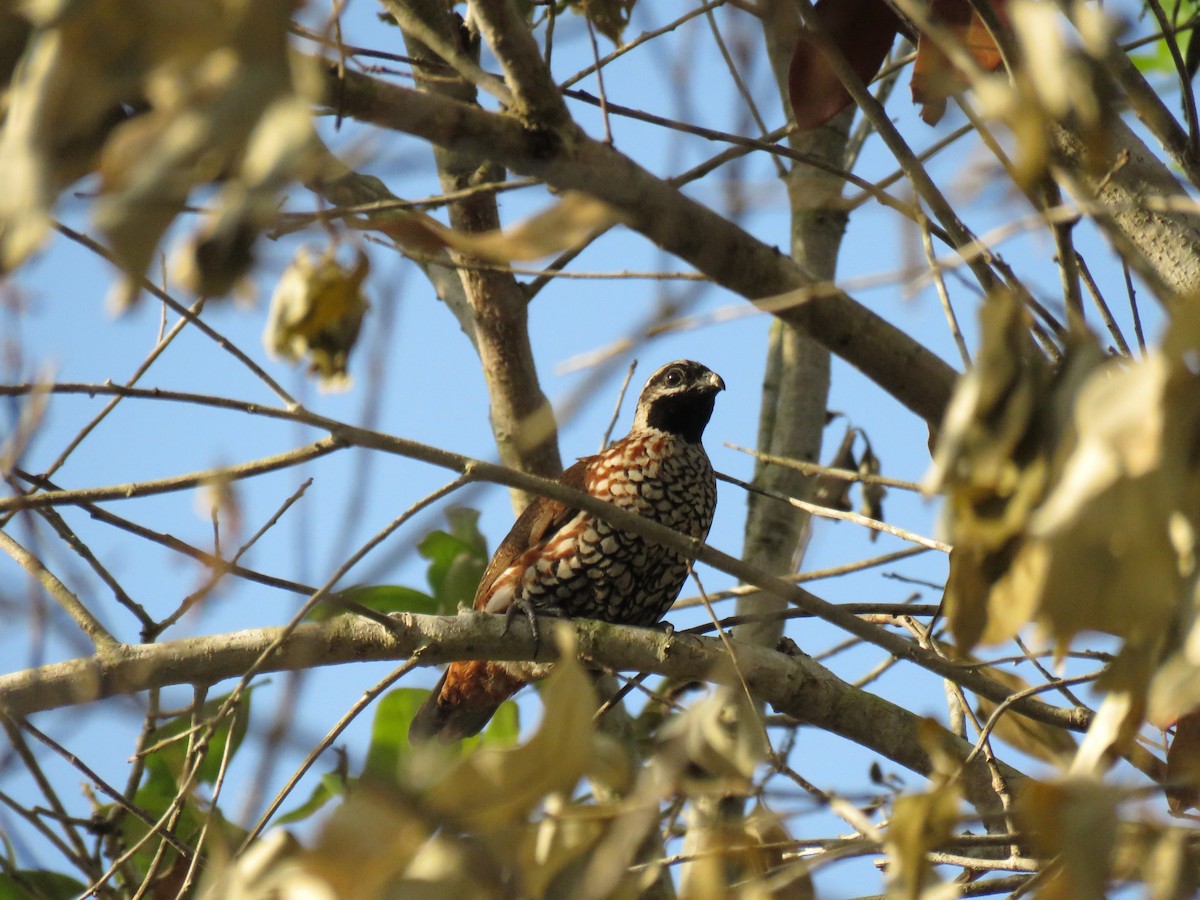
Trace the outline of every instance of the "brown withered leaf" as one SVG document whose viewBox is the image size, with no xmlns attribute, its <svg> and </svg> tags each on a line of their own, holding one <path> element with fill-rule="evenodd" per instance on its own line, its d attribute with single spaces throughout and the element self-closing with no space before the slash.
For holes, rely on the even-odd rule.
<svg viewBox="0 0 1200 900">
<path fill-rule="evenodd" d="M 883 500 L 887 492 L 883 484 L 863 482 L 860 488 L 861 495 L 860 514 L 879 521 L 884 521 Z M 881 471 L 881 464 L 865 434 L 862 434 L 865 446 L 857 467 L 859 474 L 865 476 L 878 476 Z M 871 529 L 870 538 L 873 542 L 878 538 L 879 532 Z"/>
<path fill-rule="evenodd" d="M 281 277 L 273 296 L 263 339 L 264 345 L 271 356 L 296 361 L 307 356 L 310 371 L 318 376 L 323 389 L 338 390 L 349 387 L 348 357 L 356 341 L 368 306 L 361 289 L 369 270 L 369 259 L 360 249 L 353 269 L 344 269 L 335 258 L 336 246 L 330 246 L 321 257 L 315 258 L 306 247 L 301 247 Z"/>
<path fill-rule="evenodd" d="M 914 103 L 922 106 L 922 118 L 931 126 L 942 118 L 948 96 L 969 86 L 968 78 L 953 65 L 945 52 L 926 35 L 917 33 L 885 0 L 820 0 L 813 6 L 818 24 L 865 84 L 870 82 L 881 67 L 899 32 L 911 32 L 918 44 L 911 84 Z M 794 117 L 800 129 L 818 128 L 851 103 L 849 95 L 810 30 L 802 29 L 795 46 L 789 70 L 789 94 Z M 986 72 L 998 71 L 1003 61 L 992 37 L 968 0 L 932 0 L 929 10 L 930 19 L 948 39 L 960 42 L 979 68 Z M 1004 22 L 1007 0 L 988 0 L 999 18 Z"/>
<path fill-rule="evenodd" d="M 1014 592 L 1013 602 L 992 602 L 993 587 L 1009 573 L 1029 517 L 1045 491 L 1048 465 L 1037 407 L 1052 379 L 1050 365 L 1031 343 L 1028 316 L 1017 299 L 1003 292 L 990 296 L 980 310 L 981 344 L 972 369 L 959 379 L 940 432 L 933 465 L 923 484 L 926 490 L 946 493 L 942 522 L 943 536 L 953 545 L 944 608 L 959 651 L 966 653 L 980 641 L 1001 641 L 1010 638 L 1029 618 L 1034 608 L 1030 599 L 1020 602 L 1023 593 Z"/>
<path fill-rule="evenodd" d="M 1200 710 L 1183 716 L 1175 724 L 1175 733 L 1167 753 L 1167 780 L 1166 793 L 1170 810 L 1177 815 L 1200 804 Z"/>
<path fill-rule="evenodd" d="M 1028 836 L 1040 857 L 1060 859 L 1061 868 L 1040 889 L 1038 896 L 1047 900 L 1105 900 L 1119 824 L 1117 807 L 1119 791 L 1094 778 L 1074 777 L 1056 781 L 1040 782 L 1030 780 L 1018 786 L 1015 814 L 1022 833 Z"/>
<path fill-rule="evenodd" d="M 636 0 L 568 0 L 568 7 L 578 14 L 585 15 L 597 30 L 619 47 L 623 31 L 630 19 Z"/>
<path fill-rule="evenodd" d="M 970 81 L 950 60 L 942 48 L 922 32 L 918 37 L 916 54 L 911 79 L 913 102 L 922 107 L 921 117 L 927 124 L 934 125 L 943 117 L 949 96 L 970 86 Z M 967 0 L 930 0 L 929 11 L 930 20 L 964 48 L 981 70 L 991 72 L 998 70 L 1004 61 L 988 29 Z M 1006 0 L 990 0 L 991 7 L 1001 21 L 1006 23 Z"/>
<path fill-rule="evenodd" d="M 811 496 L 813 502 L 821 506 L 848 512 L 852 509 L 850 494 L 854 483 L 846 478 L 839 478 L 826 474 L 821 474 L 816 477 Z M 829 468 L 855 470 L 860 467 L 853 448 L 857 433 L 854 428 L 849 428 L 845 433 L 839 446 L 828 464 Z"/>
<path fill-rule="evenodd" d="M 1069 732 L 1045 723 L 1035 721 L 1009 709 L 1001 716 L 993 730 L 994 735 L 1024 753 L 1050 763 L 1060 763 L 1074 754 L 1078 743 Z M 1006 686 L 1014 694 L 1032 687 L 1025 679 L 1015 673 L 984 665 L 979 671 Z M 987 698 L 977 695 L 977 712 L 982 721 L 989 720 L 999 704 Z"/>
<path fill-rule="evenodd" d="M 814 5 L 815 14 L 823 31 L 846 58 L 864 83 L 869 83 L 884 61 L 903 22 L 885 0 L 819 0 Z M 788 84 L 791 107 L 798 129 L 805 130 L 820 126 L 849 105 L 851 98 L 818 43 L 807 29 L 802 29 L 797 38 L 789 68 Z"/>
</svg>

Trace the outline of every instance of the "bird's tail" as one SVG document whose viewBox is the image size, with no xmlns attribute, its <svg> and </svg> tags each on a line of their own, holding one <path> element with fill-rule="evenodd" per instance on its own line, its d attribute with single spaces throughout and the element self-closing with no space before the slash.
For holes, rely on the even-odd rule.
<svg viewBox="0 0 1200 900">
<path fill-rule="evenodd" d="M 409 735 L 410 742 L 423 742 L 436 739 L 439 743 L 450 743 L 479 733 L 486 725 L 501 704 L 527 683 L 500 664 L 482 661 L 452 662 L 436 686 L 420 708 L 410 724 Z"/>
</svg>

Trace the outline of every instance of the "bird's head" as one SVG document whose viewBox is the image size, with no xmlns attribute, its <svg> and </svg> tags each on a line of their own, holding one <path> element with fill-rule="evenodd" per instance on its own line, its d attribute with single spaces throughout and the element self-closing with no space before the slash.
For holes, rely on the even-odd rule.
<svg viewBox="0 0 1200 900">
<path fill-rule="evenodd" d="M 635 429 L 649 428 L 677 435 L 690 442 L 698 443 L 712 414 L 716 394 L 726 388 L 721 377 L 700 363 L 689 360 L 677 360 L 658 369 L 648 380 L 639 398 L 634 425 Z"/>
</svg>

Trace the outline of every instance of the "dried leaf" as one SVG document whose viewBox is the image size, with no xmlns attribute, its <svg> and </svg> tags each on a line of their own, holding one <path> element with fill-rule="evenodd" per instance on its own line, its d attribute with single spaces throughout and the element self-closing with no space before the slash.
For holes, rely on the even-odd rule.
<svg viewBox="0 0 1200 900">
<path fill-rule="evenodd" d="M 1015 137 L 1014 175 L 1018 183 L 1027 189 L 1043 178 L 1053 150 L 1049 131 L 1065 120 L 1080 137 L 1081 150 L 1091 172 L 1099 177 L 1112 167 L 1108 123 L 1117 113 L 1114 92 L 1105 59 L 1115 26 L 1104 11 L 1076 3 L 1069 8 L 1075 29 L 1071 28 L 1062 8 L 1032 0 L 1008 0 L 1006 8 L 1018 57 L 1012 80 L 993 79 L 976 85 L 984 115 L 1004 122 Z"/>
<path fill-rule="evenodd" d="M 436 838 L 430 841 L 431 823 L 401 797 L 391 797 L 385 791 L 361 789 L 351 792 L 325 823 L 314 845 L 297 859 L 298 866 L 289 866 L 278 875 L 280 896 L 324 900 L 375 900 L 399 895 L 397 884 L 401 875 L 412 875 L 412 868 L 421 864 L 429 881 L 437 880 L 448 896 L 464 898 L 481 896 L 478 883 L 472 888 L 467 862 L 455 842 Z M 265 892 L 255 896 L 273 896 Z"/>
<path fill-rule="evenodd" d="M 830 475 L 822 474 L 816 477 L 811 496 L 813 502 L 819 505 L 844 511 L 851 511 L 850 493 L 854 483 L 846 478 L 838 478 Z M 848 428 L 844 435 L 838 449 L 828 463 L 829 468 L 858 470 L 859 464 L 855 457 L 853 447 L 857 433 L 856 429 Z"/>
<path fill-rule="evenodd" d="M 1047 900 L 1105 900 L 1118 826 L 1117 802 L 1118 791 L 1093 778 L 1077 777 L 1050 782 L 1029 781 L 1019 786 L 1015 811 L 1022 833 L 1027 834 L 1041 858 L 1059 858 L 1062 867 L 1040 890 L 1038 896 Z"/>
<path fill-rule="evenodd" d="M 926 490 L 941 490 L 949 495 L 943 514 L 942 535 L 954 546 L 945 596 L 945 611 L 960 652 L 968 652 L 978 642 L 1006 641 L 1028 620 L 1034 609 L 1034 595 L 1013 590 L 1008 602 L 997 602 L 993 589 L 1009 572 L 1028 519 L 1046 489 L 1048 458 L 1038 407 L 1052 378 L 1049 365 L 1031 343 L 1028 317 L 1018 300 L 1007 294 L 994 294 L 980 310 L 982 342 L 973 368 L 958 381 L 938 439 L 933 466 L 924 483 Z"/>
<path fill-rule="evenodd" d="M 0 144 L 0 171 L 5 172 L 5 189 L 0 192 L 0 272 L 10 270 L 24 261 L 44 240 L 54 202 L 60 191 L 95 167 L 99 152 L 113 127 L 125 118 L 122 103 L 137 105 L 142 75 L 157 51 L 157 43 L 143 42 L 142 35 L 161 25 L 161 13 L 179 12 L 184 28 L 194 24 L 203 33 L 203 23 L 193 23 L 182 0 L 164 0 L 160 4 L 114 0 L 89 0 L 58 9 L 59 4 L 26 4 L 22 9 L 36 27 L 12 76 Z"/>
<path fill-rule="evenodd" d="M 946 750 L 945 740 L 950 734 L 934 720 L 925 719 L 918 726 L 918 738 L 933 763 L 932 786 L 928 792 L 903 796 L 895 801 L 885 841 L 885 850 L 889 858 L 888 877 L 888 897 L 904 899 L 954 897 L 958 893 L 954 885 L 940 885 L 925 855 L 948 840 L 958 824 L 961 793 L 956 773 L 958 765 L 954 755 Z"/>
<path fill-rule="evenodd" d="M 920 33 L 911 80 L 913 101 L 922 107 L 921 117 L 929 125 L 935 125 L 944 115 L 947 98 L 969 86 L 970 81 L 950 60 L 944 51 L 924 33 Z M 999 50 L 983 22 L 967 0 L 930 0 L 929 11 L 930 20 L 964 48 L 981 70 L 989 72 L 998 70 L 1003 63 Z M 1007 0 L 988 0 L 1002 22 L 1006 22 L 1005 9 Z"/>
<path fill-rule="evenodd" d="M 347 370 L 348 356 L 355 343 L 368 305 L 360 290 L 369 270 L 369 260 L 360 250 L 354 268 L 346 271 L 335 259 L 336 247 L 329 247 L 321 258 L 315 259 L 303 246 L 281 277 L 274 294 L 263 339 L 270 355 L 295 361 L 308 356 L 309 371 L 318 375 L 324 389 L 344 389 L 350 385 Z"/>
<path fill-rule="evenodd" d="M 1 0 L 0 5 L 0 88 L 6 88 L 12 77 L 19 60 L 24 52 L 32 32 L 32 24 L 14 0 Z M 8 104 L 0 99 L 0 110 Z"/>
<path fill-rule="evenodd" d="M 101 161 L 102 195 L 95 204 L 95 217 L 126 277 L 110 296 L 110 305 L 119 312 L 138 297 L 140 281 L 164 232 L 184 205 L 193 187 L 223 177 L 243 182 L 225 191 L 256 191 L 255 178 L 237 164 L 248 153 L 242 165 L 255 165 L 265 145 L 273 159 L 293 159 L 308 145 L 310 130 L 291 124 L 297 109 L 307 118 L 303 97 L 296 96 L 304 84 L 295 78 L 286 44 L 294 0 L 209 0 L 219 5 L 213 21 L 207 24 L 207 50 L 186 65 L 171 57 L 145 74 L 145 91 L 151 110 L 118 128 L 106 145 Z M 241 265 L 246 253 L 213 254 L 213 267 L 223 258 Z M 286 179 L 260 174 L 273 188 Z M 222 286 L 236 279 L 213 277 L 213 286 Z"/>
<path fill-rule="evenodd" d="M 1145 883 L 1147 900 L 1192 900 L 1200 889 L 1200 865 L 1192 839 L 1194 830 L 1168 827 L 1149 833 L 1152 841 L 1148 846 L 1133 846 L 1131 864 L 1128 868 L 1132 877 L 1141 877 Z M 1124 876 L 1120 865 L 1122 856 L 1118 856 L 1118 877 Z"/>
<path fill-rule="evenodd" d="M 438 226 L 437 232 L 449 247 L 464 253 L 498 262 L 534 260 L 581 245 L 597 233 L 617 223 L 619 219 L 612 207 L 584 193 L 568 190 L 557 204 L 507 229 L 471 234 Z"/>
<path fill-rule="evenodd" d="M 755 768 L 763 759 L 766 751 L 761 727 L 757 720 L 757 713 L 742 693 L 731 688 L 719 687 L 695 703 L 681 715 L 667 722 L 660 732 L 662 739 L 674 745 L 687 761 L 686 773 L 691 777 L 691 789 L 700 792 L 713 791 L 724 794 L 748 789 Z"/>
<path fill-rule="evenodd" d="M 862 81 L 869 84 L 886 58 L 902 23 L 886 0 L 819 0 L 814 5 L 814 13 L 826 35 L 847 59 Z M 798 129 L 807 130 L 822 125 L 850 104 L 851 98 L 818 44 L 806 29 L 802 29 L 797 38 L 789 69 L 788 86 L 793 115 Z"/>
<path fill-rule="evenodd" d="M 572 887 L 576 886 L 595 847 L 606 831 L 605 811 L 592 804 L 569 804 L 560 794 L 547 797 L 545 815 L 535 827 L 525 830 L 519 854 L 523 876 L 523 887 L 529 897 L 568 896 Z M 611 814 L 616 817 L 619 813 L 612 809 Z"/>
<path fill-rule="evenodd" d="M 883 500 L 886 495 L 886 488 L 881 484 L 864 482 L 861 486 L 861 497 L 860 510 L 861 514 L 879 521 L 884 521 Z M 867 476 L 878 476 L 881 471 L 881 464 L 879 458 L 874 454 L 872 446 L 864 434 L 863 436 L 865 447 L 857 468 L 860 475 Z M 873 542 L 877 539 L 879 532 L 871 529 L 870 538 Z"/>
<path fill-rule="evenodd" d="M 1166 794 L 1171 811 L 1177 815 L 1200 804 L 1200 712 L 1193 712 L 1180 718 L 1175 725 L 1175 734 L 1168 749 L 1166 770 L 1167 778 Z"/>
<path fill-rule="evenodd" d="M 425 797 L 430 807 L 452 820 L 470 824 L 474 827 L 495 832 L 523 821 L 547 794 L 570 791 L 592 766 L 594 751 L 594 714 L 597 704 L 595 692 L 585 671 L 574 655 L 569 628 L 560 629 L 560 647 L 566 642 L 563 656 L 544 683 L 541 695 L 546 708 L 539 730 L 526 744 L 510 749 L 482 749 L 461 760 L 440 782 L 433 786 Z"/>
<path fill-rule="evenodd" d="M 1072 735 L 1061 728 L 1033 720 L 1009 709 L 1001 716 L 993 730 L 994 735 L 1024 753 L 1050 763 L 1058 763 L 1074 754 L 1078 744 Z M 1006 686 L 1014 694 L 1032 687 L 1025 679 L 1015 673 L 984 665 L 979 671 Z M 999 704 L 982 696 L 977 696 L 977 711 L 981 720 L 988 721 Z"/>
<path fill-rule="evenodd" d="M 1030 533 L 1044 548 L 1046 560 L 1045 590 L 1040 617 L 1062 647 L 1079 630 L 1098 630 L 1123 637 L 1132 645 L 1156 646 L 1190 598 L 1197 539 L 1193 523 L 1200 521 L 1194 435 L 1200 432 L 1200 380 L 1183 366 L 1172 366 L 1163 355 L 1153 354 L 1139 364 L 1122 367 L 1110 364 L 1094 374 L 1080 392 L 1074 418 L 1076 442 L 1054 487 L 1031 522 Z"/>
<path fill-rule="evenodd" d="M 249 294 L 249 289 L 242 285 L 254 260 L 253 245 L 260 231 L 275 219 L 279 194 L 291 180 L 309 175 L 314 161 L 314 137 L 308 100 L 296 94 L 286 94 L 267 106 L 248 138 L 244 153 L 231 178 L 227 179 L 198 232 L 174 253 L 173 274 L 188 291 L 210 297 L 223 296 L 236 289 Z"/>
<path fill-rule="evenodd" d="M 630 19 L 636 0 L 568 0 L 568 6 L 575 12 L 586 16 L 598 31 L 618 46 L 622 44 L 621 36 Z"/>
</svg>

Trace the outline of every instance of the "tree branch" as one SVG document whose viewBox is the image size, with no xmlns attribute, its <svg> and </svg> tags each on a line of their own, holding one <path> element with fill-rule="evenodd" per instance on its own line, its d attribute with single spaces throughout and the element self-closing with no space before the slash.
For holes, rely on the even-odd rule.
<svg viewBox="0 0 1200 900">
<path fill-rule="evenodd" d="M 769 310 L 859 369 L 935 429 L 939 427 L 954 382 L 954 370 L 927 349 L 832 285 L 813 286 L 813 277 L 799 265 L 707 207 L 691 199 L 611 147 L 571 130 L 569 134 L 527 129 L 518 119 L 345 71 L 343 81 L 331 71 L 329 89 L 341 112 L 357 119 L 415 135 L 443 147 L 479 154 L 523 175 L 540 178 L 554 189 L 583 191 L 613 206 L 627 225 L 737 294 L 755 301 L 800 290 L 786 306 Z"/>
<path fill-rule="evenodd" d="M 153 644 L 124 645 L 105 653 L 0 676 L 0 709 L 10 716 L 20 716 L 178 684 L 211 684 L 240 675 L 280 638 L 282 629 L 270 628 Z M 258 671 L 288 671 L 343 663 L 406 659 L 420 650 L 422 666 L 468 659 L 553 661 L 556 651 L 543 640 L 536 652 L 532 631 L 523 622 L 509 629 L 504 617 L 473 613 L 450 617 L 397 614 L 392 628 L 351 616 L 298 626 Z M 890 702 L 847 684 L 808 657 L 737 643 L 740 674 L 752 692 L 780 712 L 863 745 L 920 774 L 929 775 L 933 768 L 917 734 L 922 718 Z M 581 658 L 619 670 L 648 671 L 681 680 L 713 680 L 740 688 L 738 674 L 722 663 L 728 653 L 722 640 L 583 620 L 571 620 Z M 973 761 L 963 772 L 969 795 L 985 795 L 991 777 L 982 761 Z M 954 752 L 965 762 L 973 745 L 954 738 Z M 543 630 L 553 630 L 562 620 L 543 620 Z M 1022 779 L 1022 773 L 1004 766 L 1007 778 Z"/>
</svg>

